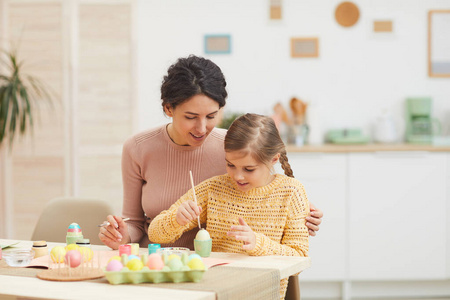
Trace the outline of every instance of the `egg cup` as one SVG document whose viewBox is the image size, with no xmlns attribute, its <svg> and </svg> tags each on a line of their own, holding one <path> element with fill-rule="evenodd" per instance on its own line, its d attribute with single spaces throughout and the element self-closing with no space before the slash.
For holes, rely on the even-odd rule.
<svg viewBox="0 0 450 300">
<path fill-rule="evenodd" d="M 79 239 L 83 239 L 83 235 L 74 236 L 68 235 L 66 237 L 66 243 L 67 245 L 72 244 L 76 244 L 76 243 Z"/>
<path fill-rule="evenodd" d="M 212 239 L 204 240 L 200 240 L 194 239 L 194 245 L 195 253 L 196 253 L 202 257 L 209 257 L 212 249 Z"/>
</svg>

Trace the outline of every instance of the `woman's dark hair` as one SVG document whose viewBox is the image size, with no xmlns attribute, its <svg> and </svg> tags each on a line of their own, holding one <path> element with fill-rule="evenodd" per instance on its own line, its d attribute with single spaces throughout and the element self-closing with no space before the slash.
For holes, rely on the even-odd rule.
<svg viewBox="0 0 450 300">
<path fill-rule="evenodd" d="M 176 63 L 169 67 L 167 75 L 164 76 L 161 88 L 161 96 L 163 109 L 168 104 L 173 108 L 196 95 L 202 94 L 214 100 L 219 104 L 219 108 L 225 106 L 227 94 L 226 87 L 226 82 L 223 74 L 220 68 L 214 63 L 207 59 L 193 55 L 186 58 L 179 58 Z"/>
<path fill-rule="evenodd" d="M 255 114 L 248 113 L 236 119 L 229 128 L 225 137 L 224 148 L 226 152 L 240 151 L 251 155 L 256 160 L 269 166 L 272 159 L 278 152 L 280 155 L 280 162 L 285 174 L 290 177 L 294 177 L 292 170 L 287 157 L 285 146 L 280 136 L 274 121 L 271 117 Z"/>
</svg>

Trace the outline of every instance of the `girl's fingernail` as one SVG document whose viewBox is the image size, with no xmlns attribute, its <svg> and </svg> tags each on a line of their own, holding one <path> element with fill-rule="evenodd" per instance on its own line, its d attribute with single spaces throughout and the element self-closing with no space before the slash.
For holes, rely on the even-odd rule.
<svg viewBox="0 0 450 300">
<path fill-rule="evenodd" d="M 117 223 L 114 223 L 115 228 L 118 228 L 119 227 Z"/>
</svg>

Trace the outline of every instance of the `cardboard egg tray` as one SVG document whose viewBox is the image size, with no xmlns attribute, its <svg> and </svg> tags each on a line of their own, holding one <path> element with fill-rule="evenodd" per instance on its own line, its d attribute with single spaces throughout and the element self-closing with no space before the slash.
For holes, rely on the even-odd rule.
<svg viewBox="0 0 450 300">
<path fill-rule="evenodd" d="M 110 284 L 121 284 L 130 283 L 134 284 L 145 283 L 156 283 L 171 282 L 175 283 L 184 282 L 200 282 L 206 270 L 198 270 L 176 271 L 162 271 L 152 270 L 130 271 L 108 271 L 104 270 L 105 276 Z"/>
</svg>

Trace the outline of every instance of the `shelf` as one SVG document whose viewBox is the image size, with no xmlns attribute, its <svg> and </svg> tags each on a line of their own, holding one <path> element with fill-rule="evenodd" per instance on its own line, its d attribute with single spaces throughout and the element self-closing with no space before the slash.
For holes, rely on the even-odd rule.
<svg viewBox="0 0 450 300">
<path fill-rule="evenodd" d="M 419 151 L 442 152 L 450 152 L 450 146 L 435 146 L 431 145 L 409 144 L 370 144 L 348 145 L 326 144 L 321 145 L 307 145 L 303 146 L 287 145 L 286 152 L 313 152 L 336 153 L 359 152 L 370 152 L 393 151 Z"/>
</svg>

